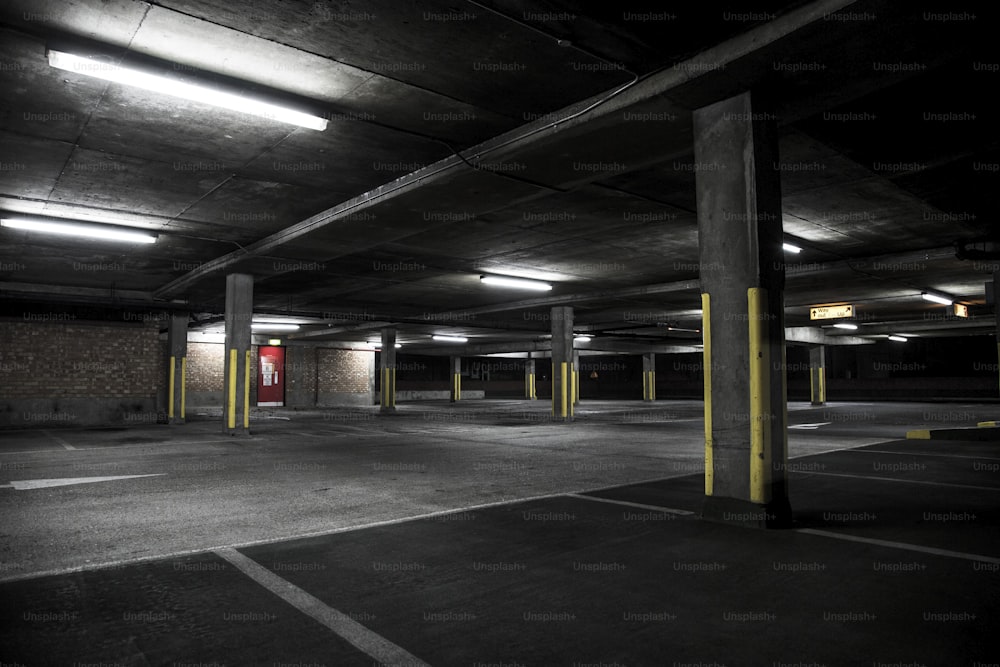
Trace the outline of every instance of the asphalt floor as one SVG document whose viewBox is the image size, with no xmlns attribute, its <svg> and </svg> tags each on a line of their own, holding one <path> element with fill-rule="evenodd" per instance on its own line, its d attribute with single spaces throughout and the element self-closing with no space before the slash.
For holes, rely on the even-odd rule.
<svg viewBox="0 0 1000 667">
<path fill-rule="evenodd" d="M 384 419 L 369 411 L 259 412 L 251 438 L 224 437 L 212 415 L 186 425 L 6 432 L 0 438 L 0 665 L 462 665 L 480 667 L 668 665 L 672 666 L 932 665 L 981 667 L 1000 662 L 995 636 L 1000 621 L 1000 443 L 902 439 L 909 428 L 964 426 L 995 418 L 996 406 L 969 404 L 832 404 L 823 408 L 790 405 L 790 497 L 796 523 L 788 530 L 758 530 L 702 521 L 701 426 L 698 402 L 584 404 L 573 425 L 547 423 L 544 402 L 469 402 L 463 405 L 413 404 Z M 39 479 L 78 482 L 48 486 Z"/>
</svg>

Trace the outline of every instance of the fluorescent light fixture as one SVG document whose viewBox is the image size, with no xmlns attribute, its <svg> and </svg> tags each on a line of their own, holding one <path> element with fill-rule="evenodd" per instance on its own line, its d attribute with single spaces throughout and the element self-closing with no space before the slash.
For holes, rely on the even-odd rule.
<svg viewBox="0 0 1000 667">
<path fill-rule="evenodd" d="M 787 252 L 794 254 L 800 253 L 802 249 L 799 247 L 792 244 L 787 243 L 783 243 L 783 249 Z"/>
<path fill-rule="evenodd" d="M 541 291 L 548 291 L 553 288 L 550 284 L 534 280 L 491 275 L 480 275 L 481 283 L 492 285 Z"/>
<path fill-rule="evenodd" d="M 929 293 L 924 292 L 921 296 L 925 300 L 944 305 L 953 305 L 953 300 L 949 298 Z"/>
<path fill-rule="evenodd" d="M 831 326 L 836 328 L 848 330 L 857 330 L 858 326 L 854 324 L 846 323 L 836 323 Z"/>
<path fill-rule="evenodd" d="M 205 86 L 188 83 L 173 78 L 118 65 L 96 58 L 90 58 L 50 49 L 47 53 L 50 65 L 60 69 L 109 81 L 133 86 L 190 100 L 320 131 L 325 130 L 328 123 L 326 119 L 250 98 Z"/>
<path fill-rule="evenodd" d="M 395 343 L 394 346 L 394 348 L 398 349 L 402 347 L 402 344 L 400 343 Z"/>
<path fill-rule="evenodd" d="M 303 318 L 287 317 L 260 315 L 254 315 L 252 322 L 256 324 L 311 324 L 316 323 L 312 320 Z"/>
<path fill-rule="evenodd" d="M 251 322 L 251 330 L 258 331 L 297 331 L 301 326 L 297 324 L 256 322 Z"/>
<path fill-rule="evenodd" d="M 118 226 L 106 226 L 86 224 L 80 224 L 73 222 L 62 222 L 22 219 L 17 218 L 5 218 L 0 220 L 0 226 L 31 231 L 95 239 L 151 244 L 156 242 L 157 234 L 141 231 L 133 228 Z"/>
<path fill-rule="evenodd" d="M 898 342 L 907 342 L 908 339 L 905 337 L 897 335 L 889 335 L 887 340 Z"/>
<path fill-rule="evenodd" d="M 592 340 L 591 336 L 587 335 L 576 335 L 575 334 L 574 339 L 579 342 L 589 342 Z"/>
<path fill-rule="evenodd" d="M 433 335 L 432 338 L 433 340 L 441 342 L 460 343 L 465 343 L 469 340 L 465 337 L 459 336 L 437 335 Z"/>
</svg>

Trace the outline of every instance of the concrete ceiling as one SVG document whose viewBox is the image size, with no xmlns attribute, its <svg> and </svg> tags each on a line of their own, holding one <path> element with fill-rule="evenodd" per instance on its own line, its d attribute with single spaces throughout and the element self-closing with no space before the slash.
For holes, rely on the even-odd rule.
<svg viewBox="0 0 1000 667">
<path fill-rule="evenodd" d="M 759 2 L 752 11 L 705 0 L 666 10 L 652 2 L 591 6 L 567 1 L 430 2 L 299 0 L 234 3 L 227 0 L 9 0 L 0 7 L 0 211 L 124 224 L 158 231 L 159 242 L 139 248 L 0 229 L 0 290 L 9 313 L 31 301 L 190 309 L 206 320 L 222 312 L 226 272 L 253 273 L 257 312 L 300 316 L 311 322 L 298 335 L 307 340 L 374 340 L 380 324 L 397 323 L 401 342 L 425 352 L 447 349 L 429 344 L 432 333 L 463 333 L 486 351 L 544 343 L 551 304 L 574 305 L 579 330 L 595 334 L 595 348 L 631 350 L 636 345 L 689 345 L 701 338 L 691 110 L 750 87 L 769 91 L 780 128 L 784 230 L 803 253 L 789 257 L 786 300 L 788 327 L 809 326 L 809 305 L 854 303 L 861 334 L 980 334 L 993 329 L 983 290 L 998 262 L 957 260 L 954 245 L 997 232 L 998 110 L 990 101 L 1000 75 L 989 10 L 942 8 L 933 2 Z M 155 57 L 182 71 L 220 75 L 253 93 L 295 97 L 331 119 L 321 133 L 50 68 L 45 46 L 84 39 L 128 63 Z M 482 286 L 483 271 L 544 279 L 555 287 L 544 296 Z M 926 290 L 945 292 L 970 305 L 971 321 L 959 321 L 919 297 Z"/>
</svg>

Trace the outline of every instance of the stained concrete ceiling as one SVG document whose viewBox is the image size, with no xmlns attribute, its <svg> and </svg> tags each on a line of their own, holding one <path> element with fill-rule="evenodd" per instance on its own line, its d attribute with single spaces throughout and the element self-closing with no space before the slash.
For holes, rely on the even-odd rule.
<svg viewBox="0 0 1000 667">
<path fill-rule="evenodd" d="M 804 251 L 787 259 L 787 324 L 809 326 L 809 305 L 855 303 L 860 334 L 952 335 L 992 331 L 983 289 L 999 262 L 959 260 L 953 244 L 991 236 L 997 231 L 998 111 L 990 99 L 1000 77 L 991 10 L 925 2 L 759 2 L 751 11 L 728 2 L 603 4 L 597 7 L 567 1 L 337 2 L 331 0 L 233 3 L 221 0 L 9 0 L 0 6 L 0 212 L 118 223 L 157 231 L 159 242 L 139 248 L 0 229 L 0 297 L 10 313 L 26 302 L 89 303 L 151 309 L 189 309 L 208 321 L 223 310 L 226 273 L 253 273 L 257 312 L 306 317 L 300 337 L 309 340 L 372 340 L 383 323 L 396 323 L 402 343 L 432 353 L 431 333 L 464 333 L 483 350 L 508 351 L 545 341 L 551 304 L 574 305 L 578 327 L 607 348 L 699 342 L 698 242 L 691 112 L 705 103 L 751 88 L 768 92 L 780 128 L 784 233 Z M 293 96 L 331 119 L 325 132 L 303 129 L 50 68 L 45 47 L 84 39 L 128 63 L 155 57 L 180 71 L 219 75 L 257 94 Z M 544 295 L 488 288 L 478 281 L 484 272 L 545 279 L 555 287 Z M 962 321 L 920 298 L 921 291 L 941 291 L 970 306 L 973 317 Z"/>
</svg>

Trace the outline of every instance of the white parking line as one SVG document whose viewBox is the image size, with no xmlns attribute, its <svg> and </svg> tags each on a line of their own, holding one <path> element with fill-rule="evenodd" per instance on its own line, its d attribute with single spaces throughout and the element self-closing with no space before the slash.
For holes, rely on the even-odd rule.
<svg viewBox="0 0 1000 667">
<path fill-rule="evenodd" d="M 814 475 L 880 481 L 926 485 L 977 490 L 1000 492 L 1000 487 L 992 487 L 960 484 L 896 478 L 891 478 L 878 476 L 856 475 L 839 473 L 809 472 L 801 472 L 805 475 Z"/>
<path fill-rule="evenodd" d="M 878 450 L 866 449 L 857 449 L 857 453 L 866 453 L 889 454 L 905 456 L 923 456 L 975 460 L 1000 461 L 1000 458 L 993 457 L 957 455 L 941 453 L 913 452 L 901 451 Z"/>
<path fill-rule="evenodd" d="M 365 653 L 378 663 L 384 665 L 406 665 L 416 667 L 430 667 L 428 663 L 421 660 L 377 633 L 358 623 L 342 612 L 327 605 L 319 599 L 270 571 L 234 549 L 215 549 L 216 554 L 230 563 L 256 582 L 276 595 L 289 604 L 327 627 L 340 637 Z"/>
<path fill-rule="evenodd" d="M 1000 558 L 995 557 L 948 550 L 906 543 L 862 537 L 829 531 L 802 528 L 795 532 L 849 541 L 858 542 L 881 546 L 955 558 L 1000 564 Z"/>
<path fill-rule="evenodd" d="M 59 436 L 47 430 L 43 430 L 42 432 L 60 445 L 67 450 L 75 450 L 78 449 Z"/>
<path fill-rule="evenodd" d="M 696 514 L 695 512 L 684 510 L 653 505 L 644 504 L 627 501 L 570 493 L 564 496 L 578 499 L 632 507 L 643 509 L 656 511 L 683 516 L 688 516 Z"/>
</svg>

